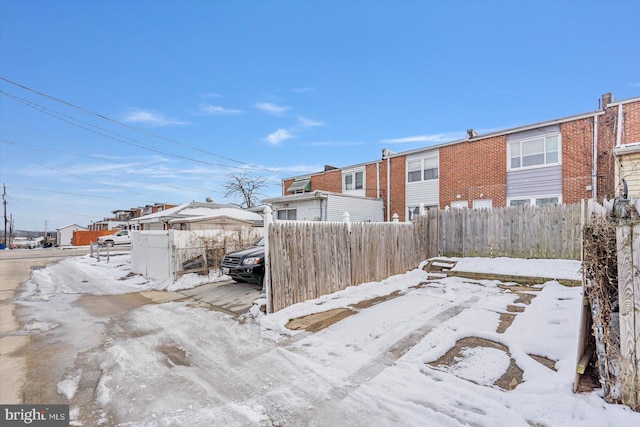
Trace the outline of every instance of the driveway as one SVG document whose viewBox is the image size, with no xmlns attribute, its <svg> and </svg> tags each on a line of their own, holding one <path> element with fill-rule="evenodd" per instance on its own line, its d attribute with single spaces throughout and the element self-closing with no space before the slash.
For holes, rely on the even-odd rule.
<svg viewBox="0 0 640 427">
<path fill-rule="evenodd" d="M 554 281 L 525 290 L 495 281 L 452 278 L 429 280 L 426 272 L 419 269 L 381 281 L 368 283 L 290 307 L 269 315 L 229 316 L 205 302 L 213 293 L 219 297 L 209 300 L 232 309 L 237 305 L 235 294 L 259 292 L 231 282 L 185 291 L 167 292 L 135 275 L 128 275 L 125 255 L 108 265 L 85 257 L 66 260 L 35 272 L 15 296 L 20 330 L 10 336 L 27 335 L 31 342 L 18 353 L 26 359 L 27 378 L 21 397 L 28 403 L 70 404 L 72 425 L 183 426 L 325 426 L 329 425 L 378 426 L 468 425 L 495 426 L 508 419 L 510 426 L 551 425 L 581 425 L 590 426 L 639 425 L 640 415 L 619 406 L 605 404 L 597 394 L 572 395 L 571 386 L 575 370 L 575 343 L 582 297 L 579 288 L 566 288 Z M 290 331 L 294 318 L 344 308 L 354 313 L 324 328 Z"/>
<path fill-rule="evenodd" d="M 257 284 L 241 283 L 230 280 L 231 281 L 218 282 L 202 285 L 192 289 L 177 291 L 181 294 L 201 302 L 208 304 L 214 309 L 233 315 L 243 314 L 248 311 L 256 300 L 262 297 L 262 286 Z"/>
</svg>

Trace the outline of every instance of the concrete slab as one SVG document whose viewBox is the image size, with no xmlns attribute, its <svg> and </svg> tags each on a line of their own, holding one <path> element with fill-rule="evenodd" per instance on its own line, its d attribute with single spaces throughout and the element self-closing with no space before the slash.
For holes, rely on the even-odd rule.
<svg viewBox="0 0 640 427">
<path fill-rule="evenodd" d="M 221 309 L 224 311 L 240 314 L 246 313 L 253 304 L 256 299 L 263 297 L 261 285 L 236 282 L 232 281 L 219 282 L 203 285 L 192 289 L 177 291 L 181 294 Z"/>
</svg>

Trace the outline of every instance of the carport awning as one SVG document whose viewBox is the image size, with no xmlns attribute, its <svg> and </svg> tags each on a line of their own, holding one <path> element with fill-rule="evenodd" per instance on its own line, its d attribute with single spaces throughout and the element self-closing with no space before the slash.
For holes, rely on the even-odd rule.
<svg viewBox="0 0 640 427">
<path fill-rule="evenodd" d="M 309 192 L 311 189 L 311 179 L 309 178 L 305 178 L 307 179 L 302 179 L 294 181 L 292 185 L 287 189 L 287 192 L 293 192 L 298 191 Z"/>
</svg>

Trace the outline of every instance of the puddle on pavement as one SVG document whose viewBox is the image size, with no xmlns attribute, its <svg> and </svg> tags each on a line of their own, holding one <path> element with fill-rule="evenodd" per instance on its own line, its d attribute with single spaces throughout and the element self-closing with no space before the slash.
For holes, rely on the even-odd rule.
<svg viewBox="0 0 640 427">
<path fill-rule="evenodd" d="M 73 302 L 73 305 L 81 307 L 94 316 L 101 317 L 110 317 L 119 315 L 131 310 L 145 305 L 154 303 L 154 301 L 138 293 L 128 293 L 130 294 L 107 295 L 95 295 L 83 294 L 79 296 L 77 300 Z"/>
</svg>

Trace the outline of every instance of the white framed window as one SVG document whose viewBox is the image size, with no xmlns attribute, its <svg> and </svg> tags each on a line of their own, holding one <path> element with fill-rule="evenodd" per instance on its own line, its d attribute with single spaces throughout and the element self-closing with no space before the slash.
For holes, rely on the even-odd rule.
<svg viewBox="0 0 640 427">
<path fill-rule="evenodd" d="M 411 220 L 420 213 L 420 209 L 419 206 L 408 206 L 408 215 L 407 217 L 409 221 Z M 431 209 L 437 209 L 437 205 L 426 205 L 424 206 L 425 212 Z"/>
<path fill-rule="evenodd" d="M 420 159 L 408 160 L 407 165 L 407 182 L 413 182 L 433 180 L 439 178 L 439 160 L 438 156 L 430 156 Z"/>
<path fill-rule="evenodd" d="M 562 204 L 561 195 L 548 195 L 546 196 L 525 197 L 517 198 L 512 198 L 508 199 L 508 206 L 529 206 L 552 205 Z"/>
<path fill-rule="evenodd" d="M 459 201 L 454 201 L 450 203 L 451 208 L 468 208 L 468 201 L 466 200 L 457 200 Z"/>
<path fill-rule="evenodd" d="M 559 134 L 545 136 L 520 140 L 508 143 L 508 170 L 514 170 L 530 168 L 553 165 L 561 163 L 560 138 Z"/>
<path fill-rule="evenodd" d="M 492 199 L 474 199 L 473 202 L 473 209 L 493 208 L 492 207 Z"/>
<path fill-rule="evenodd" d="M 282 220 L 296 220 L 297 218 L 297 210 L 295 209 L 278 209 L 277 214 L 277 219 Z"/>
<path fill-rule="evenodd" d="M 343 191 L 364 190 L 364 171 L 351 171 L 343 173 Z"/>
</svg>

